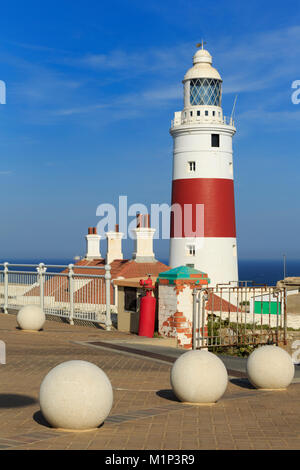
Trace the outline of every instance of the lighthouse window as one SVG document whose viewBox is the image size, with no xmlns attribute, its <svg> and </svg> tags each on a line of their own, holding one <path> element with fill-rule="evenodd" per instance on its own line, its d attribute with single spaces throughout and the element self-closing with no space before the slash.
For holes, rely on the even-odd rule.
<svg viewBox="0 0 300 470">
<path fill-rule="evenodd" d="M 195 245 L 188 245 L 187 247 L 188 255 L 191 256 L 195 256 Z"/>
<path fill-rule="evenodd" d="M 221 106 L 221 80 L 204 78 L 197 79 L 192 79 L 190 82 L 190 101 L 191 105 L 202 105 L 217 106 Z"/>
<path fill-rule="evenodd" d="M 193 116 L 193 112 L 191 110 L 190 112 L 190 116 L 192 117 Z"/>
<path fill-rule="evenodd" d="M 212 134 L 211 137 L 211 146 L 214 147 L 219 147 L 220 145 L 220 138 L 219 134 Z"/>
<path fill-rule="evenodd" d="M 188 162 L 188 167 L 190 172 L 195 172 L 196 168 L 196 163 L 195 161 L 192 161 Z"/>
<path fill-rule="evenodd" d="M 205 114 L 205 116 L 208 116 L 208 111 L 206 109 Z"/>
<path fill-rule="evenodd" d="M 197 116 L 200 116 L 200 111 L 198 109 L 197 114 Z"/>
</svg>

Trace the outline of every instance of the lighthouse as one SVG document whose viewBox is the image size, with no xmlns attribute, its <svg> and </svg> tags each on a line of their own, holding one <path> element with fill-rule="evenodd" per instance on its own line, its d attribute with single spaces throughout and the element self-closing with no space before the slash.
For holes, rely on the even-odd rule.
<svg viewBox="0 0 300 470">
<path fill-rule="evenodd" d="M 209 52 L 203 48 L 203 41 L 193 58 L 193 66 L 188 70 L 183 79 L 184 93 L 184 109 L 175 113 L 170 132 L 173 138 L 173 169 L 170 256 L 170 267 L 186 265 L 206 272 L 211 280 L 211 286 L 238 281 L 237 252 L 234 195 L 233 160 L 232 139 L 236 131 L 232 117 L 228 119 L 223 116 L 222 103 L 222 80 L 220 74 L 212 65 L 212 58 Z"/>
</svg>

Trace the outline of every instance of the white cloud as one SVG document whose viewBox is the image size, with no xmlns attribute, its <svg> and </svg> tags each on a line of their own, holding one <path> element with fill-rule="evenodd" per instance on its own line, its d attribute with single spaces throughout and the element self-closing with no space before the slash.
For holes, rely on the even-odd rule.
<svg viewBox="0 0 300 470">
<path fill-rule="evenodd" d="M 106 104 L 94 104 L 96 105 L 84 106 L 73 108 L 59 109 L 54 111 L 53 114 L 60 116 L 65 116 L 77 114 L 84 114 L 101 109 L 107 108 L 109 106 Z"/>
<path fill-rule="evenodd" d="M 131 52 L 120 50 L 113 50 L 108 53 L 89 53 L 79 57 L 73 57 L 67 55 L 57 61 L 69 66 L 90 69 L 101 71 L 107 71 L 124 74 L 130 73 L 130 77 L 142 74 L 157 73 L 163 74 L 182 70 L 182 64 L 186 63 L 187 67 L 191 64 L 191 51 L 194 46 L 190 43 L 185 43 L 170 47 L 154 48 L 146 50 L 141 47 L 139 51 Z"/>
<path fill-rule="evenodd" d="M 299 65 L 300 45 L 300 26 L 294 26 L 288 28 L 250 35 L 248 35 L 237 43 L 232 39 L 224 39 L 225 45 L 222 43 L 216 45 L 217 54 L 216 57 L 220 69 L 223 69 L 224 89 L 225 93 L 238 92 L 250 92 L 267 89 L 274 88 L 281 85 L 287 79 L 293 76 L 296 78 L 300 73 Z"/>
<path fill-rule="evenodd" d="M 91 114 L 105 117 L 104 123 L 115 119 L 129 119 L 162 106 L 175 105 L 176 101 L 182 100 L 182 89 L 181 80 L 185 72 L 192 64 L 192 56 L 195 50 L 195 44 L 185 42 L 169 47 L 153 48 L 128 51 L 119 49 L 108 52 L 95 51 L 76 57 L 61 50 L 54 62 L 52 54 L 46 66 L 36 65 L 17 58 L 6 58 L 9 62 L 25 72 L 20 82 L 10 85 L 10 93 L 17 96 L 19 102 L 27 102 L 32 113 L 44 113 L 38 116 L 41 123 L 53 122 L 54 117 L 65 117 Z M 212 42 L 212 48 L 208 47 L 213 56 L 214 64 L 220 72 L 224 81 L 223 90 L 224 94 L 244 94 L 246 98 L 241 108 L 239 117 L 250 119 L 256 114 L 259 120 L 263 113 L 265 120 L 279 119 L 278 103 L 273 99 L 272 112 L 267 110 L 275 94 L 281 94 L 281 105 L 289 100 L 288 91 L 284 90 L 290 77 L 300 79 L 299 59 L 300 49 L 300 25 L 272 31 L 254 34 L 246 34 L 237 42 L 231 37 L 224 38 L 219 42 Z M 258 100 L 248 99 L 246 93 L 253 94 L 259 92 Z M 293 112 L 285 114 L 286 120 L 294 119 Z M 62 72 L 58 71 L 57 64 L 64 67 Z M 113 92 L 111 87 L 114 83 L 118 83 Z M 266 90 L 264 97 L 260 91 Z M 245 109 L 246 104 L 250 109 Z"/>
</svg>

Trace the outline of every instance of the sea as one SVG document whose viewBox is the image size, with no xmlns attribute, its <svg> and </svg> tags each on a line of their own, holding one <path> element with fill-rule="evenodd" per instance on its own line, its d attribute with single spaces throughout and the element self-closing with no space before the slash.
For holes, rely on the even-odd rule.
<svg viewBox="0 0 300 470">
<path fill-rule="evenodd" d="M 283 259 L 274 260 L 258 259 L 239 259 L 238 265 L 239 269 L 239 279 L 242 281 L 252 281 L 256 284 L 276 285 L 277 281 L 283 279 L 284 275 L 284 266 Z M 64 266 L 75 262 L 74 259 L 65 259 L 61 258 L 59 259 L 47 258 L 45 259 L 4 259 L 10 263 L 27 265 L 29 264 L 36 265 L 42 262 L 48 265 L 62 265 Z M 300 260 L 290 259 L 286 258 L 286 277 L 296 276 L 300 276 Z M 35 271 L 35 267 L 30 268 L 21 267 L 17 270 Z M 49 272 L 57 272 L 61 271 L 61 268 L 49 268 Z M 160 259 L 163 263 L 168 264 L 168 259 Z M 1 261 L 2 264 L 5 261 Z"/>
</svg>

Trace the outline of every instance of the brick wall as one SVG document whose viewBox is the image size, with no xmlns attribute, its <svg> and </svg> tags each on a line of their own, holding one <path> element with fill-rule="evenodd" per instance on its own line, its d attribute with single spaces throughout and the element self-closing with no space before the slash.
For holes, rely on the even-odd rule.
<svg viewBox="0 0 300 470">
<path fill-rule="evenodd" d="M 161 280 L 158 290 L 158 301 L 159 307 L 158 312 L 159 328 L 159 332 L 162 336 L 169 337 L 173 337 L 177 338 L 178 346 L 187 349 L 192 349 L 192 335 L 193 331 L 192 327 L 193 311 L 193 298 L 192 293 L 195 286 L 195 281 L 191 280 L 180 280 L 182 279 L 169 283 L 165 280 Z"/>
</svg>

